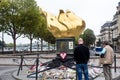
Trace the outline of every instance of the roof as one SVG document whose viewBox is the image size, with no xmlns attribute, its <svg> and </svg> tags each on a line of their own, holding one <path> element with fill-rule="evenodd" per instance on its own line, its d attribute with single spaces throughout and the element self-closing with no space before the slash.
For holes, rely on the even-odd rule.
<svg viewBox="0 0 120 80">
<path fill-rule="evenodd" d="M 109 22 L 111 21 L 107 22 L 101 26 L 101 28 L 108 27 L 112 26 L 111 25 L 111 22 Z"/>
</svg>

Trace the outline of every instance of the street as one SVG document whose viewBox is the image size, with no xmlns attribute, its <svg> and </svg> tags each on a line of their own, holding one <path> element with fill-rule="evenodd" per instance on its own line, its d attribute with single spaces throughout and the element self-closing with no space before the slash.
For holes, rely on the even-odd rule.
<svg viewBox="0 0 120 80">
<path fill-rule="evenodd" d="M 12 77 L 12 73 L 17 69 L 17 67 L 13 66 L 0 66 L 0 80 L 16 80 Z"/>
</svg>

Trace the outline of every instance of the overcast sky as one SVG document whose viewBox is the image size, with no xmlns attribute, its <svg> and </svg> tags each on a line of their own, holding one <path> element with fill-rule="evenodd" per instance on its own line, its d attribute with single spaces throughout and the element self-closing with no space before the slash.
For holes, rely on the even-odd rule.
<svg viewBox="0 0 120 80">
<path fill-rule="evenodd" d="M 85 19 L 86 24 L 86 28 L 89 28 L 93 30 L 96 35 L 98 35 L 100 33 L 100 29 L 103 24 L 107 21 L 111 21 L 113 18 L 113 16 L 116 12 L 116 6 L 118 6 L 118 2 L 120 2 L 119 0 L 36 0 L 38 5 L 39 6 L 45 10 L 45 11 L 55 14 L 57 16 L 59 14 L 59 10 L 62 9 L 65 11 L 68 9 L 73 12 L 78 16 L 82 18 L 84 21 Z M 29 40 L 27 39 L 23 39 L 21 38 L 17 40 L 17 43 L 19 44 L 21 43 L 22 45 L 23 41 L 25 43 L 29 43 Z M 11 37 L 7 36 L 7 38 L 5 34 L 5 42 L 7 43 L 12 42 L 12 41 Z"/>
</svg>

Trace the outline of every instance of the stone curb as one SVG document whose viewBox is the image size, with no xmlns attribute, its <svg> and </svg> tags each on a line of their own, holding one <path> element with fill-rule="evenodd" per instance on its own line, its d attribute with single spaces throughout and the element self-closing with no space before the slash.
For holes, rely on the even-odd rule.
<svg viewBox="0 0 120 80">
<path fill-rule="evenodd" d="M 23 80 L 21 79 L 17 76 L 17 70 L 13 72 L 12 77 L 16 79 L 17 80 Z"/>
<path fill-rule="evenodd" d="M 27 74 L 22 73 L 24 72 L 19 72 L 21 73 L 17 76 L 17 70 L 13 72 L 12 77 L 17 80 L 35 80 L 35 77 L 34 79 L 32 78 L 27 78 Z"/>
<path fill-rule="evenodd" d="M 5 70 L 2 71 L 1 69 L 0 74 L 1 75 L 4 73 L 11 71 L 17 70 L 17 68 L 13 69 L 11 69 Z"/>
</svg>

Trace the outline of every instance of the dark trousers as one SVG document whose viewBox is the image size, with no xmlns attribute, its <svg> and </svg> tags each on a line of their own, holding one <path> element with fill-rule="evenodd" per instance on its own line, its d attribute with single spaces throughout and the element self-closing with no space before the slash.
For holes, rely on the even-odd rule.
<svg viewBox="0 0 120 80">
<path fill-rule="evenodd" d="M 103 67 L 103 71 L 105 79 L 106 80 L 112 80 L 112 76 L 111 69 L 111 65 L 107 64 L 104 64 Z"/>
</svg>

